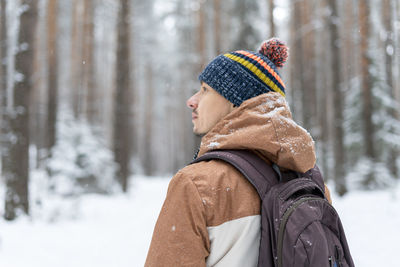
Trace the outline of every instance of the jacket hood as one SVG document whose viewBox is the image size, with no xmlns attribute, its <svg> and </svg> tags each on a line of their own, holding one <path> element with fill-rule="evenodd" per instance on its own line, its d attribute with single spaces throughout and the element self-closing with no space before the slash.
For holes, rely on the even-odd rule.
<svg viewBox="0 0 400 267">
<path fill-rule="evenodd" d="M 303 173 L 314 167 L 316 160 L 314 142 L 310 134 L 303 128 L 294 122 L 286 100 L 278 93 L 270 92 L 250 99 L 244 102 L 236 109 L 226 116 L 213 127 L 202 139 L 200 147 L 199 156 L 210 150 L 225 149 L 249 149 L 257 152 L 282 168 L 292 170 Z"/>
</svg>

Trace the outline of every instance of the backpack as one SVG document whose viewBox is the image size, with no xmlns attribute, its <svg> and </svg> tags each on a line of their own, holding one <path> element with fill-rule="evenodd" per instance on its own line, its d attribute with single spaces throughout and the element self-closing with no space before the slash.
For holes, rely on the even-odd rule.
<svg viewBox="0 0 400 267">
<path fill-rule="evenodd" d="M 297 267 L 301 266 L 320 267 L 350 267 L 354 265 L 339 216 L 333 207 L 327 200 L 324 193 L 325 189 L 323 178 L 317 166 L 305 173 L 287 172 L 280 172 L 277 165 L 270 166 L 253 152 L 246 150 L 217 150 L 208 152 L 196 159 L 192 163 L 209 160 L 222 160 L 232 165 L 241 172 L 256 189 L 262 201 L 261 214 L 261 234 L 258 263 L 258 267 Z"/>
</svg>

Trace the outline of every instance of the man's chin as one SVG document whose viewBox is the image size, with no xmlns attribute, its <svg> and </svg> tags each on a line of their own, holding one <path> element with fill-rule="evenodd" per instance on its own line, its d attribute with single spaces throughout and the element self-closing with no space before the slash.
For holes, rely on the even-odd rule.
<svg viewBox="0 0 400 267">
<path fill-rule="evenodd" d="M 196 136 L 201 137 L 205 135 L 207 133 L 197 130 L 199 129 L 193 128 L 193 132 Z"/>
</svg>

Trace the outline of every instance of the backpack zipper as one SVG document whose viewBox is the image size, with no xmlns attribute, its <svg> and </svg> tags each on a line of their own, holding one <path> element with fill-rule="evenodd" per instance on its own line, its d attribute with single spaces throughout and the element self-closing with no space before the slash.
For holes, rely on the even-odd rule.
<svg viewBox="0 0 400 267">
<path fill-rule="evenodd" d="M 333 262 L 332 256 L 329 256 L 328 261 L 329 259 L 329 267 L 334 267 Z"/>
<path fill-rule="evenodd" d="M 335 245 L 335 259 L 338 264 L 338 267 L 342 267 L 342 263 L 341 261 L 342 255 L 341 250 L 339 246 Z"/>
<path fill-rule="evenodd" d="M 291 205 L 285 212 L 282 218 L 282 220 L 279 227 L 278 236 L 278 243 L 277 248 L 278 246 L 277 253 L 278 267 L 282 267 L 282 261 L 283 243 L 284 231 L 286 227 L 287 222 L 290 216 L 298 206 L 307 201 L 312 200 L 321 200 L 321 198 L 315 197 L 305 197 L 298 200 Z"/>
</svg>

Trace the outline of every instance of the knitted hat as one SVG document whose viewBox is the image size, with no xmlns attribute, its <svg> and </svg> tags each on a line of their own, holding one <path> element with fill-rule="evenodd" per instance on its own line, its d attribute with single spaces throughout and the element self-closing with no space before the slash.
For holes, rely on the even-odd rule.
<svg viewBox="0 0 400 267">
<path fill-rule="evenodd" d="M 288 56 L 288 48 L 283 42 L 276 38 L 272 38 L 262 44 L 258 52 L 240 50 L 220 55 L 210 62 L 199 76 L 199 80 L 206 83 L 236 106 L 238 106 L 244 101 L 251 98 L 270 91 L 278 92 L 285 97 L 285 86 L 277 69 L 282 67 L 286 61 Z"/>
</svg>

